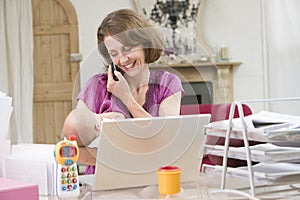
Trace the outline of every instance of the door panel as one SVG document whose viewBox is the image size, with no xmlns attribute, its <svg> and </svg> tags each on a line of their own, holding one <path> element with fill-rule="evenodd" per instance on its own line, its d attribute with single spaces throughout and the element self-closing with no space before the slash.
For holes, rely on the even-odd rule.
<svg viewBox="0 0 300 200">
<path fill-rule="evenodd" d="M 68 0 L 32 0 L 33 11 L 34 37 L 34 92 L 33 115 L 34 143 L 47 143 L 51 144 L 55 143 L 60 139 L 63 123 L 65 118 L 72 108 L 72 93 L 77 94 L 79 87 L 79 81 L 77 81 L 77 74 L 79 67 L 78 61 L 71 62 L 70 55 L 78 52 L 78 41 L 77 18 L 74 8 Z"/>
</svg>

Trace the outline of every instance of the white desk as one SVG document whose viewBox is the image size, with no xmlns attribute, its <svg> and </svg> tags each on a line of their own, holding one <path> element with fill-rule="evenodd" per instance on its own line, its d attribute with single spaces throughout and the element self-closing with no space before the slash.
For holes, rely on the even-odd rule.
<svg viewBox="0 0 300 200">
<path fill-rule="evenodd" d="M 86 185 L 81 185 L 81 193 L 79 197 L 73 199 L 87 200 L 91 200 L 98 199 L 96 200 L 107 199 L 121 200 L 128 199 L 163 199 L 167 197 L 164 197 L 159 195 L 157 186 L 156 185 L 144 187 L 133 188 L 116 190 L 104 191 L 95 192 L 90 190 L 90 187 Z M 206 188 L 199 188 L 195 181 L 190 183 L 186 183 L 181 185 L 182 189 L 180 193 L 176 195 L 169 196 L 168 198 L 172 197 L 176 199 L 210 199 L 209 194 Z M 40 200 L 57 200 L 60 198 L 53 196 L 40 196 Z"/>
<path fill-rule="evenodd" d="M 240 192 L 244 192 L 244 194 L 250 194 L 250 183 L 248 178 L 242 177 L 234 177 L 230 175 L 227 175 L 226 184 L 226 190 L 220 190 L 221 186 L 221 173 L 215 173 L 213 174 L 204 174 L 199 177 L 199 182 L 198 184 L 199 188 L 207 188 L 207 191 L 210 197 L 214 197 L 211 199 L 222 199 L 226 200 L 237 199 L 252 199 L 250 198 L 246 198 L 240 195 L 232 193 L 225 191 L 231 190 L 235 190 Z M 256 199 L 266 199 L 270 200 L 277 199 L 282 199 L 280 200 L 287 199 L 289 200 L 294 199 L 300 199 L 300 180 L 298 184 L 286 182 L 286 184 L 269 185 L 265 185 L 261 183 L 255 183 L 256 187 Z"/>
<path fill-rule="evenodd" d="M 182 184 L 182 189 L 181 193 L 177 197 L 173 195 L 174 199 L 195 200 L 220 200 L 218 199 L 226 200 L 249 199 L 236 194 L 228 193 L 225 192 L 217 193 L 216 192 L 220 191 L 221 175 L 219 174 L 204 174 L 200 175 L 197 183 L 190 183 Z M 152 186 L 135 188 L 95 192 L 91 191 L 89 186 L 83 185 L 81 188 L 81 192 L 80 197 L 73 199 L 80 200 L 91 200 L 112 199 L 116 200 L 133 199 L 146 199 L 150 200 L 161 199 L 165 199 L 159 196 L 158 190 L 157 186 Z M 257 198 L 262 199 L 286 199 L 291 200 L 295 199 L 300 199 L 300 185 L 294 185 L 294 187 L 299 188 L 291 191 L 290 188 L 279 186 L 277 186 L 274 190 L 274 186 L 270 187 L 266 186 L 259 188 Z M 238 188 L 245 193 L 249 192 L 249 180 L 242 178 L 232 177 L 228 177 L 226 184 L 226 188 L 231 189 L 236 189 Z M 59 198 L 55 196 L 40 196 L 40 200 L 58 200 Z"/>
</svg>

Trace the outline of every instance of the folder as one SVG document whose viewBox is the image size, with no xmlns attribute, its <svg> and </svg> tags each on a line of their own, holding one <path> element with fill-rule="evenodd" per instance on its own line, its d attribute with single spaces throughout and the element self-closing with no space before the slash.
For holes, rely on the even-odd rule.
<svg viewBox="0 0 300 200">
<path fill-rule="evenodd" d="M 31 184 L 23 182 L 10 179 L 2 178 L 0 178 L 0 199 L 3 200 L 13 199 L 32 200 L 38 200 L 39 198 L 38 189 L 38 185 L 34 184 Z"/>
</svg>

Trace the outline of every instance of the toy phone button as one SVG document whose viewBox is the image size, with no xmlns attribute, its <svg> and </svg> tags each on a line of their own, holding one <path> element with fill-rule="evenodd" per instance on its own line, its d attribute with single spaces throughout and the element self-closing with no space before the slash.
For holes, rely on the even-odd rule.
<svg viewBox="0 0 300 200">
<path fill-rule="evenodd" d="M 64 162 L 66 163 L 64 164 L 68 166 L 73 164 L 75 162 L 72 160 L 67 160 Z"/>
<path fill-rule="evenodd" d="M 67 189 L 70 190 L 72 190 L 73 186 L 72 188 L 72 185 L 67 185 Z"/>
<path fill-rule="evenodd" d="M 61 187 L 62 191 L 66 191 L 67 187 L 65 186 L 63 186 Z"/>
</svg>

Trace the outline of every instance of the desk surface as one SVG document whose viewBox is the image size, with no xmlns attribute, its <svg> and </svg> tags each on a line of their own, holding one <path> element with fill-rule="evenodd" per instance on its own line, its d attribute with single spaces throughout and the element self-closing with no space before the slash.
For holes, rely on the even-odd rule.
<svg viewBox="0 0 300 200">
<path fill-rule="evenodd" d="M 162 199 L 166 198 L 185 199 L 210 199 L 209 194 L 206 188 L 199 188 L 197 183 L 193 182 L 188 182 L 190 183 L 185 183 L 181 185 L 181 191 L 179 194 L 167 196 L 160 196 L 157 185 L 142 187 L 123 189 L 118 190 L 98 191 L 91 191 L 91 187 L 87 185 L 83 184 L 81 187 L 81 192 L 79 197 L 73 199 L 83 200 L 100 199 L 112 199 L 116 200 L 133 199 Z M 40 200 L 58 200 L 59 198 L 55 196 L 40 196 Z"/>
<path fill-rule="evenodd" d="M 230 200 L 241 199 L 241 195 L 228 192 L 220 190 L 221 178 L 219 174 L 202 174 L 199 178 L 199 182 L 193 182 L 181 184 L 182 188 L 181 192 L 176 196 L 172 196 L 176 199 L 183 199 L 187 200 L 191 199 L 210 200 L 220 199 L 225 200 Z M 166 197 L 161 197 L 158 192 L 158 189 L 156 185 L 144 187 L 125 189 L 106 191 L 102 191 L 96 192 L 91 190 L 90 186 L 84 185 L 81 188 L 81 193 L 79 197 L 74 199 L 82 200 L 107 199 L 121 200 L 128 199 L 146 199 L 151 200 L 159 199 L 163 199 Z M 295 200 L 300 198 L 300 184 L 291 184 L 293 185 L 281 186 L 274 186 L 277 188 L 265 187 L 267 186 L 257 188 L 257 198 L 262 199 L 288 199 L 290 200 L 295 199 Z M 234 177 L 228 177 L 226 184 L 226 188 L 231 189 L 236 189 L 238 186 L 244 194 L 249 194 L 249 182 L 247 179 Z M 60 200 L 55 196 L 40 196 L 40 200 Z M 292 186 L 296 190 L 290 190 Z M 242 198 L 243 199 L 250 199 L 248 198 Z"/>
</svg>

